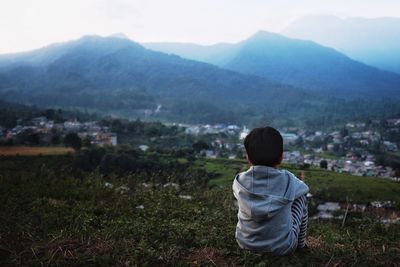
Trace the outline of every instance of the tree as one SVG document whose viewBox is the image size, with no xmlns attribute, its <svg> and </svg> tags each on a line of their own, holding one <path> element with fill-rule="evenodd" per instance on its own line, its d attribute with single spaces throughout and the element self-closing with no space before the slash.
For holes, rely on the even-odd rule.
<svg viewBox="0 0 400 267">
<path fill-rule="evenodd" d="M 301 170 L 305 170 L 310 168 L 311 166 L 311 165 L 307 163 L 303 163 L 303 164 L 299 166 Z"/>
<path fill-rule="evenodd" d="M 209 149 L 209 145 L 204 141 L 202 140 L 198 140 L 200 141 L 195 142 L 192 146 L 195 151 L 198 152 L 199 152 L 204 149 Z"/>
<path fill-rule="evenodd" d="M 29 144 L 36 145 L 40 143 L 40 135 L 37 133 L 31 133 L 26 137 L 25 141 L 29 143 Z"/>
<path fill-rule="evenodd" d="M 349 132 L 347 128 L 345 127 L 343 127 L 340 131 L 341 136 L 344 137 L 348 136 Z"/>
<path fill-rule="evenodd" d="M 91 141 L 92 140 L 88 137 L 87 137 L 83 139 L 82 144 L 83 147 L 90 148 L 92 146 Z"/>
<path fill-rule="evenodd" d="M 304 141 L 302 136 L 299 136 L 295 141 L 294 145 L 297 147 L 298 147 L 302 148 L 304 144 Z"/>
<path fill-rule="evenodd" d="M 110 174 L 115 167 L 114 164 L 114 155 L 110 153 L 106 154 L 102 157 L 102 158 L 99 165 L 100 172 L 101 172 L 104 174 Z"/>
<path fill-rule="evenodd" d="M 321 160 L 320 163 L 320 168 L 325 169 L 329 168 L 328 167 L 328 162 L 325 160 Z"/>
<path fill-rule="evenodd" d="M 65 146 L 71 147 L 75 150 L 79 150 L 82 146 L 82 141 L 80 137 L 75 133 L 69 133 L 65 136 L 64 141 Z"/>
<path fill-rule="evenodd" d="M 113 119 L 115 120 L 112 120 L 111 125 L 111 130 L 115 132 L 120 133 L 123 131 L 123 125 L 121 121 L 122 120 L 117 119 Z"/>
<path fill-rule="evenodd" d="M 60 141 L 60 136 L 57 134 L 53 134 L 51 137 L 51 142 L 54 146 L 55 145 L 59 144 L 61 140 Z"/>
<path fill-rule="evenodd" d="M 114 166 L 121 174 L 124 173 L 134 170 L 136 166 L 135 159 L 131 156 L 129 154 L 123 153 L 119 155 L 117 155 L 114 159 Z"/>
</svg>

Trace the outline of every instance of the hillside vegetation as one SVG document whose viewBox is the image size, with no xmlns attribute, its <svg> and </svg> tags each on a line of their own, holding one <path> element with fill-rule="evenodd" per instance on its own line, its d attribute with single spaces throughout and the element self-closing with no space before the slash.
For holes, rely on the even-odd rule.
<svg viewBox="0 0 400 267">
<path fill-rule="evenodd" d="M 384 72 L 353 61 L 331 49 L 319 46 L 313 43 L 294 40 L 262 32 L 239 44 L 234 54 L 226 64 L 217 66 L 147 49 L 139 44 L 124 38 L 89 36 L 65 43 L 51 45 L 44 48 L 24 53 L 0 56 L 0 99 L 45 107 L 72 109 L 130 118 L 141 118 L 174 122 L 213 124 L 219 123 L 255 125 L 261 121 L 283 125 L 321 124 L 334 125 L 347 120 L 362 120 L 394 116 L 400 112 L 400 106 L 397 102 L 400 79 L 399 75 Z"/>
<path fill-rule="evenodd" d="M 15 157 L 3 157 L 0 162 L 0 216 L 2 220 L 0 227 L 0 266 L 31 265 L 107 266 L 112 265 L 127 266 L 131 265 L 206 266 L 340 266 L 348 265 L 367 266 L 385 266 L 394 265 L 400 261 L 400 225 L 380 225 L 371 214 L 349 215 L 342 226 L 343 221 L 311 221 L 309 228 L 310 249 L 296 252 L 293 256 L 282 257 L 245 251 L 238 248 L 234 238 L 237 211 L 233 203 L 231 183 L 234 174 L 240 169 L 246 167 L 244 161 L 214 160 L 198 159 L 194 161 L 183 159 L 175 161 L 164 155 L 135 155 L 137 163 L 131 172 L 119 172 L 123 166 L 123 158 L 117 155 L 113 162 L 118 167 L 111 169 L 97 168 L 93 171 L 82 171 L 76 161 L 79 154 L 63 156 Z M 398 201 L 400 185 L 394 182 L 343 175 L 317 170 L 306 170 L 306 176 L 312 192 L 325 200 L 332 200 L 350 195 L 354 202 L 392 198 Z M 179 183 L 179 187 L 173 185 L 165 186 L 169 182 Z M 150 163 L 154 168 L 140 169 Z M 290 168 L 295 174 L 299 169 Z M 158 171 L 157 167 L 163 167 L 163 171 Z"/>
<path fill-rule="evenodd" d="M 320 100 L 299 89 L 267 80 L 222 69 L 212 65 L 185 59 L 175 56 L 149 50 L 127 39 L 111 37 L 85 36 L 77 40 L 44 48 L 26 53 L 0 57 L 0 93 L 3 99 L 44 106 L 82 108 L 131 116 L 144 116 L 144 110 L 155 110 L 160 103 L 162 107 L 162 113 L 157 115 L 170 120 L 198 122 L 237 122 L 239 113 L 246 114 L 250 104 L 261 109 L 266 100 L 274 101 L 268 111 L 275 113 L 277 108 L 285 104 L 284 110 L 291 112 L 295 109 L 304 109 L 297 102 L 305 95 L 309 96 L 301 101 L 305 106 L 318 104 Z M 233 105 L 237 108 L 231 112 Z"/>
</svg>

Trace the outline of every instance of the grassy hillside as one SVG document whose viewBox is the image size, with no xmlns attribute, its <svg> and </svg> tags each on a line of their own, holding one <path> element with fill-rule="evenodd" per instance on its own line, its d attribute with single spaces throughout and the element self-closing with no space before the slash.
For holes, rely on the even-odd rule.
<svg viewBox="0 0 400 267">
<path fill-rule="evenodd" d="M 233 204 L 233 198 L 230 185 L 233 174 L 245 164 L 240 161 L 216 160 L 195 160 L 193 168 L 206 169 L 212 178 L 210 182 L 211 188 L 182 183 L 179 191 L 152 183 L 153 178 L 142 184 L 143 173 L 131 173 L 119 177 L 115 175 L 105 176 L 97 172 L 75 174 L 69 163 L 71 156 L 3 157 L 0 162 L 0 240 L 0 266 L 31 265 L 108 266 L 113 265 L 127 266 L 137 264 L 147 266 L 167 265 L 172 266 L 311 266 L 331 266 L 354 265 L 361 266 L 394 265 L 400 261 L 400 225 L 380 225 L 369 216 L 349 216 L 342 227 L 342 221 L 311 221 L 309 228 L 310 249 L 297 252 L 293 256 L 281 257 L 250 252 L 239 249 L 234 238 L 237 211 Z M 312 191 L 328 192 L 333 185 L 349 190 L 363 178 L 329 173 L 317 170 L 310 170 L 305 172 Z M 367 186 L 358 188 L 356 195 L 361 202 L 363 196 L 396 198 L 400 189 L 400 184 L 373 179 L 365 179 Z M 385 194 L 377 192 L 369 196 L 374 190 L 368 187 L 386 189 Z M 170 182 L 174 180 L 174 173 L 166 173 Z M 106 182 L 112 183 L 114 187 L 104 186 Z M 192 196 L 188 200 L 181 196 Z M 292 172 L 299 171 L 291 167 Z"/>
</svg>

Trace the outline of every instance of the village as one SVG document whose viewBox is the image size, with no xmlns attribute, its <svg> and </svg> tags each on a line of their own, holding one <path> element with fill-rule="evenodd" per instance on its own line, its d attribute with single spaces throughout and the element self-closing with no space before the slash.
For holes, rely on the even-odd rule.
<svg viewBox="0 0 400 267">
<path fill-rule="evenodd" d="M 383 121 L 371 121 L 369 124 L 365 123 L 347 123 L 341 130 L 325 131 L 321 130 L 311 131 L 298 128 L 283 128 L 281 131 L 285 146 L 285 150 L 283 160 L 284 163 L 299 165 L 306 167 L 314 166 L 341 173 L 342 172 L 348 173 L 359 176 L 379 177 L 399 181 L 400 177 L 399 171 L 389 166 L 386 166 L 379 162 L 378 154 L 395 154 L 399 152 L 399 139 L 391 140 L 395 137 L 400 136 L 400 118 Z M 196 135 L 212 136 L 216 137 L 210 139 L 210 147 L 201 151 L 201 154 L 209 158 L 226 157 L 232 159 L 239 158 L 243 158 L 244 149 L 243 140 L 249 132 L 248 127 L 240 127 L 236 125 L 220 125 L 180 125 L 186 128 L 186 134 Z"/>
<path fill-rule="evenodd" d="M 400 175 L 399 170 L 384 164 L 378 155 L 399 155 L 400 118 L 382 121 L 372 121 L 368 123 L 354 123 L 350 122 L 337 130 L 328 131 L 320 130 L 307 130 L 299 128 L 288 127 L 280 129 L 284 141 L 285 149 L 283 159 L 284 163 L 299 165 L 307 168 L 313 166 L 337 172 L 344 172 L 359 176 L 380 177 L 398 181 Z M 18 122 L 15 127 L 8 129 L 0 126 L 0 143 L 7 145 L 58 145 L 62 143 L 64 137 L 69 133 L 76 133 L 81 140 L 91 145 L 102 146 L 114 146 L 118 145 L 117 134 L 111 131 L 109 127 L 103 126 L 98 122 L 94 121 L 81 122 L 76 119 L 69 119 L 63 122 L 56 122 L 44 116 L 39 116 L 23 122 Z M 209 158 L 227 158 L 231 159 L 244 158 L 244 151 L 243 140 L 250 130 L 245 126 L 219 124 L 215 125 L 202 125 L 172 124 L 183 129 L 185 134 L 194 137 L 204 143 L 198 151 L 198 156 L 203 156 Z M 138 145 L 138 149 L 144 150 L 148 149 L 148 144 Z"/>
<path fill-rule="evenodd" d="M 326 131 L 321 130 L 313 131 L 296 128 L 282 128 L 281 132 L 284 142 L 285 151 L 283 157 L 283 163 L 299 166 L 304 169 L 312 167 L 342 173 L 348 173 L 353 175 L 384 178 L 400 182 L 399 171 L 394 168 L 380 164 L 375 153 L 399 153 L 399 140 L 389 138 L 400 134 L 400 119 L 384 121 L 385 127 L 375 127 L 383 124 L 382 121 L 372 122 L 369 126 L 365 123 L 348 123 L 342 128 L 338 130 Z M 13 145 L 34 145 L 45 146 L 60 145 L 67 134 L 76 133 L 79 138 L 93 146 L 117 146 L 117 134 L 111 131 L 110 127 L 105 126 L 96 121 L 81 122 L 76 119 L 69 119 L 62 122 L 56 122 L 44 116 L 40 116 L 23 122 L 18 122 L 16 126 L 10 129 L 0 127 L 0 140 L 4 145 L 11 141 Z M 203 125 L 171 124 L 182 129 L 184 135 L 191 136 L 197 141 L 192 145 L 197 157 L 216 158 L 244 159 L 244 150 L 243 140 L 251 130 L 245 126 L 219 124 L 215 125 Z M 316 203 L 316 213 L 309 219 L 331 219 L 346 220 L 347 213 L 354 214 L 362 214 L 372 212 L 380 217 L 380 222 L 386 224 L 395 224 L 400 222 L 399 212 L 395 210 L 396 202 L 392 201 L 373 201 L 368 203 L 353 203 L 331 202 Z M 137 148 L 145 152 L 152 143 L 137 145 Z M 178 197 L 191 200 L 191 196 L 180 196 Z M 127 190 L 127 187 L 121 187 L 117 190 Z M 164 186 L 177 186 L 177 184 L 168 184 Z M 308 198 L 314 198 L 309 192 Z M 142 205 L 137 209 L 144 209 Z M 107 188 L 113 185 L 106 184 Z"/>
<path fill-rule="evenodd" d="M 87 122 L 80 122 L 75 119 L 66 121 L 64 122 L 56 123 L 44 116 L 40 116 L 24 122 L 18 122 L 16 126 L 10 129 L 7 129 L 0 126 L 0 142 L 9 145 L 58 145 L 62 142 L 64 137 L 69 133 L 76 133 L 82 141 L 83 139 L 91 145 L 102 146 L 117 146 L 117 134 L 110 132 L 109 127 L 100 126 L 97 121 Z"/>
<path fill-rule="evenodd" d="M 364 123 L 347 123 L 345 127 L 339 131 L 326 132 L 320 131 L 316 131 L 311 133 L 301 130 L 296 130 L 289 134 L 282 134 L 288 149 L 284 154 L 284 162 L 298 165 L 313 166 L 324 168 L 336 172 L 344 172 L 359 176 L 381 177 L 399 181 L 400 173 L 390 166 L 384 166 L 380 160 L 379 155 L 384 154 L 394 154 L 398 153 L 398 140 L 390 140 L 391 136 L 400 136 L 400 119 L 386 120 L 385 127 L 378 128 L 373 126 L 383 123 L 377 121 L 368 126 Z"/>
</svg>

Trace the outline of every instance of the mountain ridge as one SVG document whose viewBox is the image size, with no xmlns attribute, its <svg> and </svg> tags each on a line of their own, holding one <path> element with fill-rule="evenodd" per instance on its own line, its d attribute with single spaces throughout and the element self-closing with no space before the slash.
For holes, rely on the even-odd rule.
<svg viewBox="0 0 400 267">
<path fill-rule="evenodd" d="M 299 99 L 306 95 L 308 99 L 300 102 L 305 103 L 311 99 L 318 100 L 307 92 L 258 77 L 238 73 L 205 63 L 184 59 L 178 56 L 148 50 L 139 44 L 125 39 L 109 37 L 87 36 L 64 45 L 65 49 L 59 56 L 52 56 L 50 61 L 42 49 L 37 64 L 25 64 L 23 60 L 3 65 L 0 72 L 0 91 L 5 98 L 44 105 L 73 106 L 88 108 L 95 107 L 106 107 L 112 110 L 119 109 L 128 112 L 145 108 L 150 109 L 161 103 L 166 110 L 164 114 L 178 119 L 196 113 L 190 110 L 194 107 L 210 113 L 202 121 L 213 121 L 233 120 L 233 113 L 238 114 L 244 109 L 259 109 L 263 112 L 274 110 L 283 103 L 289 105 L 287 110 L 294 110 Z M 267 108 L 263 106 L 266 101 L 272 102 Z M 148 101 L 144 107 L 141 102 L 144 98 Z M 196 116 L 204 115 L 197 112 Z M 233 105 L 236 110 L 230 110 Z M 215 111 L 214 116 L 211 111 Z M 122 94 L 125 98 L 121 99 Z"/>
<path fill-rule="evenodd" d="M 357 97 L 361 94 L 368 97 L 393 96 L 398 97 L 400 88 L 395 85 L 400 84 L 400 76 L 396 74 L 375 68 L 354 60 L 332 48 L 320 45 L 312 41 L 289 38 L 279 34 L 265 31 L 259 31 L 248 38 L 238 43 L 228 45 L 219 58 L 214 56 L 215 46 L 202 46 L 200 55 L 190 56 L 190 53 L 181 53 L 183 44 L 180 48 L 176 43 L 173 47 L 163 49 L 162 44 L 158 44 L 158 49 L 167 52 L 174 52 L 179 55 L 217 65 L 224 68 L 247 74 L 256 75 L 273 81 L 307 89 L 318 90 L 335 95 L 339 92 L 342 97 Z M 192 43 L 189 51 L 197 48 Z M 207 56 L 207 49 L 211 50 Z M 152 47 L 157 48 L 153 43 Z"/>
</svg>

